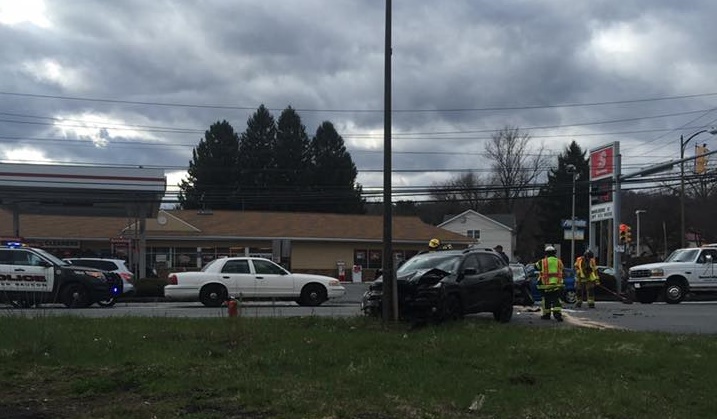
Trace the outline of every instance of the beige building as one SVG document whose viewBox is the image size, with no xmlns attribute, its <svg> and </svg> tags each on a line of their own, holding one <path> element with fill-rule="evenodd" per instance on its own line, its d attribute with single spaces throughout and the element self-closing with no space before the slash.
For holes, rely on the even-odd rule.
<svg viewBox="0 0 717 419">
<path fill-rule="evenodd" d="M 383 216 L 306 213 L 175 210 L 160 210 L 156 218 L 147 219 L 144 234 L 146 246 L 146 265 L 160 271 L 197 269 L 216 257 L 242 255 L 260 255 L 280 263 L 293 271 L 319 273 L 339 277 L 343 265 L 344 280 L 352 280 L 356 275 L 352 267 L 361 266 L 361 280 L 371 280 L 376 269 L 383 265 Z M 44 248 L 61 257 L 77 256 L 118 257 L 125 258 L 134 266 L 138 266 L 138 245 L 142 236 L 139 220 L 129 218 L 40 215 L 21 214 L 20 219 L 20 238 L 29 245 Z M 427 248 L 428 241 L 434 237 L 460 248 L 473 244 L 473 239 L 423 222 L 417 217 L 404 217 L 394 216 L 393 221 L 393 251 L 395 260 L 406 259 Z M 5 241 L 13 239 L 12 214 L 6 211 L 0 211 L 0 235 Z"/>
</svg>

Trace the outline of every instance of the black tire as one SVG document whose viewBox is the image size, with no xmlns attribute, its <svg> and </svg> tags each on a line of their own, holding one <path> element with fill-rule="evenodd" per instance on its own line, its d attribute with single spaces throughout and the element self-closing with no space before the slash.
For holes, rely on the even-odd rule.
<svg viewBox="0 0 717 419">
<path fill-rule="evenodd" d="M 441 321 L 454 321 L 459 320 L 463 318 L 463 312 L 462 305 L 458 296 L 454 295 L 448 295 L 445 300 L 442 306 Z"/>
<path fill-rule="evenodd" d="M 106 300 L 98 301 L 97 304 L 102 307 L 111 307 L 115 305 L 116 303 L 116 298 L 114 297 L 112 297 Z"/>
<path fill-rule="evenodd" d="M 208 307 L 219 307 L 223 304 L 228 300 L 228 293 L 227 289 L 223 286 L 219 284 L 210 284 L 203 287 L 200 292 L 200 302 L 204 305 Z"/>
<path fill-rule="evenodd" d="M 69 308 L 87 308 L 90 304 L 89 297 L 89 293 L 86 287 L 79 283 L 70 283 L 63 287 L 61 293 L 61 300 L 64 305 Z"/>
<path fill-rule="evenodd" d="M 561 297 L 563 301 L 567 304 L 574 304 L 578 301 L 577 292 L 574 290 L 565 290 L 562 296 Z"/>
<path fill-rule="evenodd" d="M 657 290 L 649 289 L 645 290 L 641 289 L 635 289 L 635 296 L 636 300 L 643 304 L 650 304 L 656 301 L 657 297 Z"/>
<path fill-rule="evenodd" d="M 668 282 L 664 290 L 664 294 L 665 302 L 669 304 L 677 304 L 684 300 L 687 290 L 684 284 L 680 281 L 668 281 Z"/>
<path fill-rule="evenodd" d="M 494 319 L 501 323 L 508 323 L 512 319 L 513 311 L 513 296 L 512 292 L 504 292 L 502 298 L 499 308 L 493 312 Z"/>
<path fill-rule="evenodd" d="M 318 306 L 327 300 L 327 292 L 326 288 L 319 284 L 309 284 L 303 287 L 300 297 L 300 301 L 299 304 L 303 306 Z"/>
</svg>

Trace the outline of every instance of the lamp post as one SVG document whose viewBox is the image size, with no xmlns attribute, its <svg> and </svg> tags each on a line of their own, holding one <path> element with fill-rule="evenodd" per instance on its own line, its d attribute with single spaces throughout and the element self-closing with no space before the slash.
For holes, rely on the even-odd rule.
<svg viewBox="0 0 717 419">
<path fill-rule="evenodd" d="M 578 174 L 575 166 L 571 164 L 567 164 L 566 169 L 567 173 L 572 175 L 572 202 L 571 225 L 571 263 L 575 262 L 575 226 L 576 222 L 575 215 L 575 203 L 576 185 L 576 181 L 578 177 Z"/>
<path fill-rule="evenodd" d="M 636 234 L 637 232 L 636 245 L 636 256 L 639 257 L 641 256 L 640 247 L 640 215 L 641 213 L 645 213 L 648 211 L 644 210 L 637 210 L 635 211 L 636 217 L 636 221 L 637 227 Z"/>
<path fill-rule="evenodd" d="M 684 165 L 684 161 L 680 161 L 680 189 L 681 225 L 680 236 L 681 234 L 681 247 L 684 248 L 686 244 L 685 241 L 685 198 Z M 700 134 L 707 132 L 713 135 L 717 134 L 717 128 L 711 127 L 713 128 L 701 130 L 693 134 L 685 140 L 681 134 L 680 139 L 680 159 L 684 160 L 684 152 L 687 145 L 693 138 Z"/>
</svg>

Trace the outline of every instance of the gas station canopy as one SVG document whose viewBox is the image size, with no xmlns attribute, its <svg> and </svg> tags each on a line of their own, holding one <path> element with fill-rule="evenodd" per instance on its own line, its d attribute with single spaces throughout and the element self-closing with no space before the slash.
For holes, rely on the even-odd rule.
<svg viewBox="0 0 717 419">
<path fill-rule="evenodd" d="M 84 166 L 0 163 L 0 206 L 12 211 L 16 214 L 42 214 L 149 218 L 156 217 L 166 189 L 166 179 L 162 169 L 118 167 L 111 168 Z"/>
</svg>

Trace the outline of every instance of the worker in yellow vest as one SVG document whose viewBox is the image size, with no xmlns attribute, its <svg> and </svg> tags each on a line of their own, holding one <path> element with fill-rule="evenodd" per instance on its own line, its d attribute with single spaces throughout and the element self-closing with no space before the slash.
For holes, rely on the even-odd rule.
<svg viewBox="0 0 717 419">
<path fill-rule="evenodd" d="M 580 308 L 585 297 L 587 298 L 588 308 L 595 308 L 595 287 L 599 282 L 599 277 L 597 271 L 597 264 L 593 252 L 589 249 L 587 249 L 583 256 L 578 257 L 575 262 L 576 282 L 577 294 L 578 298 L 575 306 Z"/>
<path fill-rule="evenodd" d="M 535 266 L 539 272 L 539 276 L 537 288 L 542 292 L 542 314 L 541 319 L 550 320 L 551 314 L 559 322 L 563 322 L 562 311 L 562 305 L 560 299 L 561 292 L 564 286 L 563 281 L 563 271 L 564 267 L 562 261 L 556 257 L 556 249 L 549 245 L 545 247 L 545 257 L 537 262 Z"/>
</svg>

